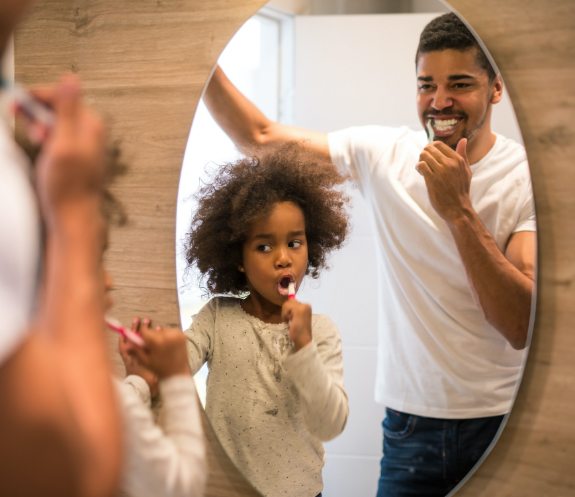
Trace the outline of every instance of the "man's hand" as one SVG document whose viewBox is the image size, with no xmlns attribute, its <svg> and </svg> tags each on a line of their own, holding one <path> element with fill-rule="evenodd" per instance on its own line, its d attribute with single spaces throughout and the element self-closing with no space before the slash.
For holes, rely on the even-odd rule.
<svg viewBox="0 0 575 497">
<path fill-rule="evenodd" d="M 463 138 L 458 143 L 455 151 L 443 142 L 436 141 L 426 146 L 420 155 L 420 160 L 415 168 L 424 177 L 431 204 L 441 218 L 445 220 L 448 224 L 458 219 L 472 208 L 469 194 L 472 174 L 467 157 L 467 139 Z"/>
</svg>

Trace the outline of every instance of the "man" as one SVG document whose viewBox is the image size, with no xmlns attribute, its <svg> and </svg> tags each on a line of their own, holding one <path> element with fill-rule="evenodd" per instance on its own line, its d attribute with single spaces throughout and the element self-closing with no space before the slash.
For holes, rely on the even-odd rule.
<svg viewBox="0 0 575 497">
<path fill-rule="evenodd" d="M 120 420 L 108 362 L 103 330 L 104 298 L 100 261 L 106 227 L 102 215 L 102 193 L 106 161 L 104 132 L 101 119 L 82 104 L 77 78 L 67 77 L 54 86 L 37 91 L 38 98 L 53 109 L 55 120 L 51 128 L 28 121 L 26 125 L 30 135 L 40 140 L 41 150 L 33 172 L 34 193 L 27 159 L 14 141 L 8 123 L 10 116 L 4 116 L 0 123 L 0 299 L 0 439 L 0 494 L 8 496 L 111 496 L 115 494 L 120 469 L 121 451 Z M 0 49 L 4 52 L 11 35 L 29 3 L 22 0 L 3 0 L 0 4 Z M 40 216 L 44 227 L 44 246 L 41 250 Z"/>
<path fill-rule="evenodd" d="M 421 123 L 426 132 L 376 126 L 357 127 L 324 135 L 270 121 L 237 91 L 218 67 L 203 98 L 213 116 L 241 150 L 247 151 L 294 139 L 328 157 L 340 171 L 351 174 L 370 203 L 380 246 L 380 323 L 376 400 L 387 407 L 384 423 L 384 445 L 378 497 L 445 496 L 475 464 L 492 441 L 505 414 L 509 412 L 520 375 L 528 336 L 535 267 L 535 217 L 525 152 L 520 145 L 491 131 L 491 107 L 502 99 L 503 84 L 473 36 L 455 14 L 449 13 L 432 20 L 423 30 L 416 56 L 417 106 Z"/>
</svg>

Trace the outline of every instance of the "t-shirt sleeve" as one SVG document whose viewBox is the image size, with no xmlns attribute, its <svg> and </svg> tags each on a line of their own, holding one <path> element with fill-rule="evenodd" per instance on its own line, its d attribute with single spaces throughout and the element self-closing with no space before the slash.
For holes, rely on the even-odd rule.
<svg viewBox="0 0 575 497">
<path fill-rule="evenodd" d="M 536 231 L 536 218 L 535 209 L 532 186 L 528 171 L 525 178 L 527 178 L 523 187 L 523 195 L 520 203 L 518 220 L 513 231 L 515 233 L 523 231 Z M 527 165 L 525 165 L 526 169 Z"/>
<path fill-rule="evenodd" d="M 348 399 L 343 382 L 343 361 L 341 339 L 335 324 L 325 316 L 316 316 L 313 325 L 313 339 L 311 343 L 286 358 L 284 366 L 300 396 L 305 419 L 309 430 L 321 440 L 326 441 L 334 438 L 342 432 L 346 424 L 349 410 Z"/>
<path fill-rule="evenodd" d="M 350 175 L 354 181 L 360 185 L 365 180 L 373 175 L 376 168 L 384 164 L 380 160 L 384 154 L 393 154 L 393 149 L 401 138 L 411 131 L 406 127 L 388 127 L 371 125 L 352 127 L 328 133 L 328 142 L 331 159 L 341 174 Z"/>
<path fill-rule="evenodd" d="M 0 152 L 2 159 L 0 166 L 0 174 L 3 178 L 0 182 L 0 313 L 2 317 L 0 327 L 0 364 L 4 361 L 24 339 L 30 323 L 35 301 L 35 293 L 38 269 L 39 237 L 38 219 L 35 200 L 26 173 L 26 164 L 7 135 L 2 122 L 0 124 Z"/>
</svg>

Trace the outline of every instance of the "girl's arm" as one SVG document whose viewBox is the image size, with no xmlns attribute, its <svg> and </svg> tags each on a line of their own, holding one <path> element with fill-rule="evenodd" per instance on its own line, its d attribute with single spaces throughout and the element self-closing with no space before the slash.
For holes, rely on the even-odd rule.
<svg viewBox="0 0 575 497">
<path fill-rule="evenodd" d="M 188 362 L 191 371 L 194 375 L 211 357 L 213 349 L 213 338 L 215 318 L 215 311 L 214 300 L 209 302 L 194 316 L 192 324 L 189 329 L 184 331 L 187 341 Z"/>
<path fill-rule="evenodd" d="M 163 429 L 155 424 L 152 412 L 144 403 L 130 385 L 125 383 L 119 384 L 125 419 L 125 431 L 128 457 L 124 473 L 123 489 L 131 495 L 137 495 L 141 497 L 154 497 L 160 495 L 168 497 L 198 497 L 203 495 L 207 472 L 203 434 L 199 410 L 199 404 L 192 376 L 188 375 L 177 375 L 161 380 L 159 386 L 162 399 L 162 415 Z"/>
<path fill-rule="evenodd" d="M 284 366 L 299 393 L 306 422 L 308 429 L 322 441 L 332 440 L 344 430 L 349 411 L 348 398 L 343 385 L 343 360 L 340 336 L 334 323 L 325 316 L 315 316 L 313 323 L 313 341 L 286 358 Z"/>
<path fill-rule="evenodd" d="M 152 413 L 141 397 L 128 383 L 123 383 L 122 388 L 126 420 L 128 460 L 126 474 L 126 487 L 130 494 L 142 497 L 162 495 L 168 497 L 201 496 L 205 483 L 205 453 L 199 403 L 194 386 L 194 382 L 188 366 L 185 336 L 180 330 L 157 327 L 153 331 L 147 318 L 139 328 L 145 347 L 133 346 L 131 353 L 139 364 L 156 375 L 160 382 L 159 387 L 163 404 L 160 418 L 165 426 L 163 431 L 154 422 Z"/>
</svg>

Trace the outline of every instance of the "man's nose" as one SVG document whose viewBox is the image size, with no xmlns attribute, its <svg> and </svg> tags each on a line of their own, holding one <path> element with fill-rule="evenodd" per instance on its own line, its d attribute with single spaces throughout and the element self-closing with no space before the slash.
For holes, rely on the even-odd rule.
<svg viewBox="0 0 575 497">
<path fill-rule="evenodd" d="M 450 92 L 445 89 L 437 88 L 433 96 L 432 107 L 436 110 L 442 110 L 453 105 L 453 101 Z"/>
</svg>

